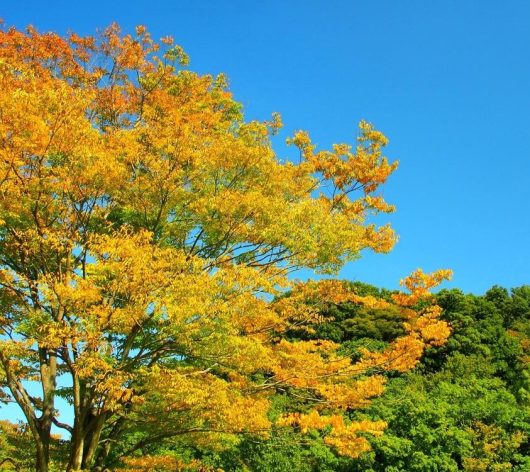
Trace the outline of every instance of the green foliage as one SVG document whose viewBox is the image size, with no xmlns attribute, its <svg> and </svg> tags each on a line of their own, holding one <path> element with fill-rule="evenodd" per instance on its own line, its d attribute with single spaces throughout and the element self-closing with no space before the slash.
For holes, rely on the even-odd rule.
<svg viewBox="0 0 530 472">
<path fill-rule="evenodd" d="M 357 341 L 362 339 L 382 341 L 387 342 L 404 334 L 402 313 L 394 306 L 385 309 L 377 308 L 368 308 L 354 303 L 344 303 L 339 305 L 329 305 L 321 307 L 321 312 L 324 322 L 315 326 L 315 332 L 311 334 L 304 332 L 296 332 L 295 337 L 303 339 L 325 339 L 340 343 L 346 343 L 350 341 Z M 379 289 L 370 285 L 359 282 L 351 283 L 351 288 L 358 296 L 370 296 L 389 301 L 391 293 L 384 289 Z"/>
<path fill-rule="evenodd" d="M 221 464 L 225 470 L 241 472 L 252 471 L 266 471 L 275 472 L 296 471 L 305 472 L 322 471 L 328 472 L 348 470 L 349 459 L 337 456 L 324 444 L 316 437 L 307 437 L 301 438 L 299 434 L 284 429 L 274 431 L 269 441 L 262 441 L 248 440 L 243 442 L 237 450 L 228 451 L 220 456 Z"/>
<path fill-rule="evenodd" d="M 34 470 L 35 445 L 27 426 L 23 424 L 14 424 L 6 420 L 0 420 L 0 471 L 15 471 L 22 472 Z M 58 472 L 65 469 L 65 463 L 67 459 L 67 451 L 65 442 L 53 436 L 50 451 L 51 460 L 50 463 L 50 472 Z"/>
<path fill-rule="evenodd" d="M 528 368 L 524 358 L 524 343 L 529 333 L 530 305 L 530 292 L 526 286 L 510 292 L 495 286 L 483 296 L 465 295 L 459 290 L 441 291 L 437 297 L 437 303 L 444 308 L 444 318 L 452 325 L 453 333 L 446 345 L 429 351 L 416 371 L 389 381 L 385 395 L 375 400 L 368 411 L 386 418 L 389 422 L 387 434 L 372 441 L 373 450 L 354 463 L 351 471 L 448 471 L 467 470 L 471 471 L 530 470 L 530 411 L 528 399 Z"/>
<path fill-rule="evenodd" d="M 515 452 L 530 432 L 530 410 L 519 404 L 516 397 L 508 390 L 502 380 L 492 375 L 494 369 L 485 357 L 464 355 L 457 353 L 448 358 L 442 370 L 433 374 L 412 373 L 391 381 L 384 396 L 374 401 L 370 410 L 389 419 L 389 428 L 386 435 L 373 441 L 373 452 L 360 459 L 353 470 L 437 471 L 474 470 L 464 468 L 469 459 L 480 459 L 485 453 L 481 440 L 481 431 L 487 426 L 497 428 L 500 442 L 494 455 L 487 459 L 491 466 L 508 463 L 512 466 L 520 465 L 521 459 Z"/>
</svg>

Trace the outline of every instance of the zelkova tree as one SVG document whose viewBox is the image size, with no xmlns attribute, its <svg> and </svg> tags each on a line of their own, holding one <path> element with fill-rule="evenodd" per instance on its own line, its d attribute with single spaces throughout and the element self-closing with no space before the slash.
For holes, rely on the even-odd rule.
<svg viewBox="0 0 530 472">
<path fill-rule="evenodd" d="M 132 35 L 122 35 L 115 25 L 94 38 L 7 29 L 0 32 L 0 373 L 4 401 L 18 402 L 36 447 L 36 470 L 49 470 L 52 424 L 64 429 L 69 446 L 68 471 L 118 465 L 149 444 L 183 439 L 202 444 L 235 441 L 243 434 L 267 435 L 272 421 L 268 415 L 270 394 L 279 388 L 308 393 L 316 399 L 310 412 L 290 414 L 277 420 L 286 427 L 328 429 L 327 443 L 353 458 L 369 447 L 361 432 L 380 434 L 386 426 L 381 422 L 347 422 L 340 413 L 363 406 L 383 390 L 382 370 L 405 370 L 415 365 L 426 345 L 442 343 L 449 333 L 447 325 L 438 320 L 439 309 L 423 301 L 432 285 L 449 275 L 444 271 L 428 276 L 419 271 L 406 281 L 411 295 L 398 295 L 395 302 L 407 317 L 406 335 L 394 341 L 385 352 L 369 353 L 358 361 L 337 352 L 338 346 L 328 341 L 287 341 L 280 333 L 316 320 L 316 303 L 349 299 L 357 303 L 384 303 L 374 299 L 358 297 L 338 281 L 293 285 L 286 275 L 298 266 L 331 273 L 366 249 L 387 253 L 396 241 L 391 227 L 367 224 L 367 215 L 394 210 L 376 192 L 395 168 L 381 153 L 388 140 L 368 123 L 362 122 L 356 146 L 335 145 L 331 151 L 317 151 L 306 133 L 298 131 L 289 142 L 300 149 L 300 162 L 281 162 L 271 148 L 271 137 L 282 124 L 276 114 L 270 122 L 244 122 L 239 104 L 232 99 L 223 77 L 200 76 L 185 69 L 187 57 L 168 37 L 155 44 L 142 26 Z M 72 412 L 57 411 L 58 397 L 67 399 Z M 279 296 L 292 289 L 291 297 Z"/>
</svg>

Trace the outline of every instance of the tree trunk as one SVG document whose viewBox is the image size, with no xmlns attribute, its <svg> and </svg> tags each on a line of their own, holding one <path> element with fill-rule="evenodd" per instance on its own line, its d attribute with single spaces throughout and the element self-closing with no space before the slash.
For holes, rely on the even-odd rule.
<svg viewBox="0 0 530 472">
<path fill-rule="evenodd" d="M 95 455 L 99 442 L 103 428 L 107 419 L 107 413 L 103 413 L 98 416 L 93 418 L 93 423 L 87 436 L 85 443 L 85 447 L 82 464 L 82 469 L 89 469 L 93 463 Z"/>
<path fill-rule="evenodd" d="M 49 456 L 49 444 L 44 444 L 41 436 L 41 440 L 36 442 L 36 472 L 48 472 Z"/>
<path fill-rule="evenodd" d="M 35 466 L 37 472 L 48 472 L 49 456 L 50 428 L 46 435 L 46 429 L 42 427 L 42 418 L 37 420 L 31 399 L 17 375 L 12 369 L 12 364 L 10 359 L 0 349 L 0 362 L 5 372 L 7 384 L 13 396 L 25 415 L 29 428 L 34 440 L 36 449 Z M 50 419 L 50 427 L 51 429 L 51 417 Z"/>
<path fill-rule="evenodd" d="M 42 447 L 42 453 L 37 452 L 37 471 L 47 471 L 49 462 L 49 451 L 51 439 L 51 429 L 54 412 L 57 368 L 57 359 L 55 354 L 47 349 L 43 348 L 39 348 L 41 381 L 43 392 L 42 413 L 40 417 L 37 421 L 40 440 Z"/>
<path fill-rule="evenodd" d="M 72 436 L 71 444 L 72 448 L 68 466 L 67 468 L 67 472 L 81 470 L 83 458 L 84 444 L 84 433 L 77 417 L 74 424 L 74 430 Z"/>
</svg>

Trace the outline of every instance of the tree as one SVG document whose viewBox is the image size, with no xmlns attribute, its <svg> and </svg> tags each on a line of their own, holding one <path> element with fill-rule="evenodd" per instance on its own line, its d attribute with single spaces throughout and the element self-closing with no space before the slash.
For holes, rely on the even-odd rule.
<svg viewBox="0 0 530 472">
<path fill-rule="evenodd" d="M 282 419 L 287 424 L 331 429 L 330 442 L 345 454 L 355 456 L 369 447 L 361 432 L 381 434 L 384 422 L 344 422 L 332 413 L 355 407 L 381 392 L 383 380 L 370 374 L 375 367 L 405 369 L 415 365 L 426 343 L 441 343 L 449 333 L 435 306 L 416 312 L 406 307 L 408 331 L 385 352 L 365 354 L 358 362 L 339 354 L 337 344 L 323 340 L 287 341 L 277 334 L 317 316 L 309 300 L 356 296 L 340 284 L 308 284 L 297 287 L 296 296 L 272 298 L 290 288 L 289 271 L 300 266 L 331 273 L 366 249 L 387 253 L 396 239 L 390 227 L 367 224 L 368 214 L 394 211 L 376 192 L 396 167 L 381 154 L 387 138 L 366 122 L 361 122 L 357 146 L 335 145 L 331 151 L 317 151 L 306 132 L 297 132 L 289 142 L 300 150 L 300 163 L 281 163 L 271 147 L 271 136 L 282 126 L 278 114 L 269 122 L 244 122 L 240 105 L 231 98 L 224 77 L 199 76 L 185 69 L 187 55 L 167 37 L 157 45 L 142 26 L 132 35 L 124 35 L 113 25 L 97 37 L 61 36 L 29 28 L 24 32 L 11 28 L 0 32 L 0 224 L 0 372 L 3 390 L 22 410 L 36 448 L 36 470 L 48 471 L 52 424 L 70 433 L 68 471 L 115 464 L 151 444 L 183 438 L 197 444 L 230 444 L 243 434 L 267 434 L 271 427 L 269 395 L 278 387 L 310 391 L 328 408 Z M 407 282 L 413 294 L 397 301 L 406 306 L 419 302 L 433 283 L 449 275 L 444 271 L 431 278 L 420 272 Z M 73 420 L 59 417 L 57 397 L 68 399 Z M 42 391 L 40 395 L 30 386 L 36 382 Z"/>
</svg>

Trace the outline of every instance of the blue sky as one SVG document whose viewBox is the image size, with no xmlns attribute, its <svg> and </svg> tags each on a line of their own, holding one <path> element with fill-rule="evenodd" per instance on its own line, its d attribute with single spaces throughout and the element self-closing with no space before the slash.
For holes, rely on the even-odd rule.
<svg viewBox="0 0 530 472">
<path fill-rule="evenodd" d="M 289 156 L 281 141 L 295 129 L 307 129 L 320 147 L 324 148 L 335 142 L 353 142 L 359 119 L 371 121 L 390 138 L 387 155 L 401 164 L 383 192 L 386 198 L 397 206 L 397 212 L 388 218 L 400 235 L 399 243 L 390 255 L 369 255 L 345 267 L 340 276 L 394 288 L 400 279 L 419 266 L 428 271 L 449 266 L 455 273 L 452 285 L 469 292 L 481 293 L 494 284 L 511 287 L 529 283 L 530 249 L 530 52 L 530 2 L 521 1 L 381 1 L 184 1 L 29 1 L 3 2 L 0 14 L 7 24 L 22 27 L 31 23 L 40 30 L 68 31 L 90 34 L 114 21 L 130 32 L 136 24 L 145 24 L 156 38 L 171 34 L 191 57 L 190 68 L 202 73 L 227 73 L 235 97 L 243 103 L 247 118 L 267 119 L 274 110 L 281 113 L 286 127 L 276 147 L 280 156 Z"/>
</svg>

